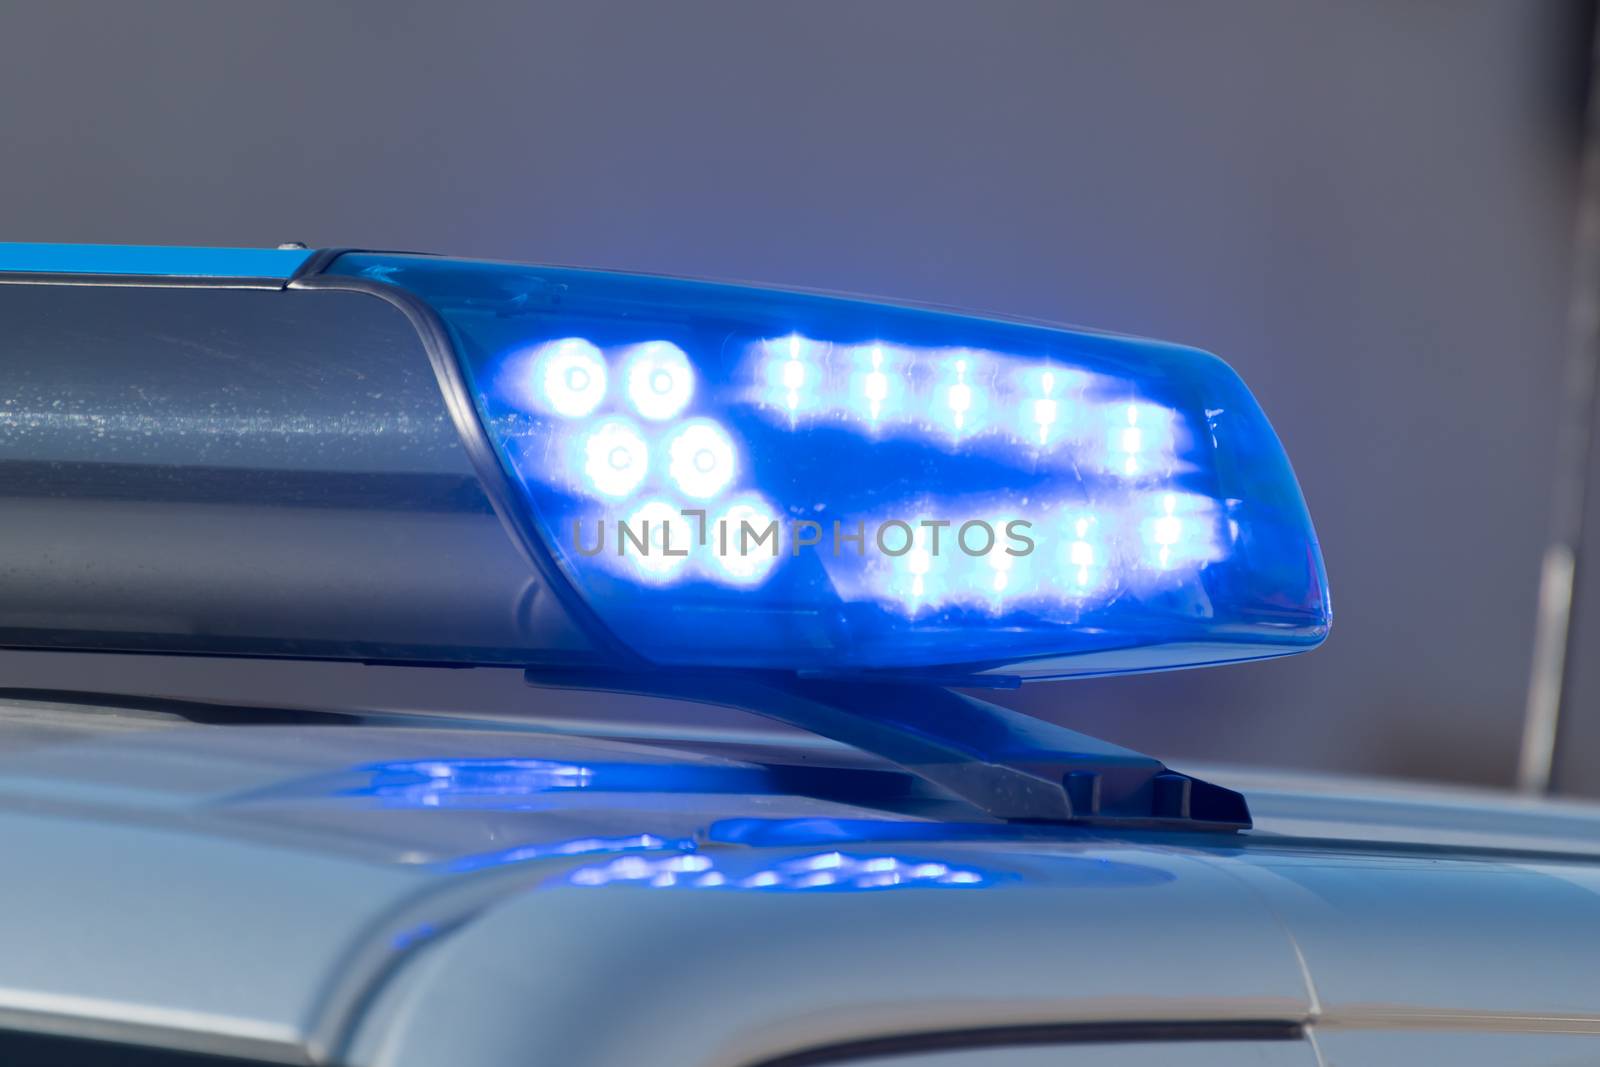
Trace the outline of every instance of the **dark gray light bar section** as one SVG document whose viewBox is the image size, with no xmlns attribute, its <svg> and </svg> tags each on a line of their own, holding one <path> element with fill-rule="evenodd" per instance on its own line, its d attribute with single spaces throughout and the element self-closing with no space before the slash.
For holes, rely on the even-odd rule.
<svg viewBox="0 0 1600 1067">
<path fill-rule="evenodd" d="M 581 659 L 589 643 L 511 540 L 489 503 L 459 439 L 427 352 L 405 315 L 368 293 L 21 283 L 0 288 L 0 646 L 302 657 L 406 662 L 526 664 Z"/>
</svg>

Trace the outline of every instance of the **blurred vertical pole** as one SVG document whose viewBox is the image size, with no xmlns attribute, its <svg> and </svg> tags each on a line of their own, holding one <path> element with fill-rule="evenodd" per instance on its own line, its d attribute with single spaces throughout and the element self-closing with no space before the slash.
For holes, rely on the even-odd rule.
<svg viewBox="0 0 1600 1067">
<path fill-rule="evenodd" d="M 1597 19 L 1590 57 L 1569 321 L 1569 341 L 1555 460 L 1551 538 L 1542 559 L 1532 659 L 1517 780 L 1519 790 L 1544 794 L 1553 788 L 1553 772 L 1560 731 L 1580 542 L 1583 530 L 1590 451 L 1595 421 L 1597 366 L 1600 362 L 1600 76 L 1600 23 Z"/>
</svg>

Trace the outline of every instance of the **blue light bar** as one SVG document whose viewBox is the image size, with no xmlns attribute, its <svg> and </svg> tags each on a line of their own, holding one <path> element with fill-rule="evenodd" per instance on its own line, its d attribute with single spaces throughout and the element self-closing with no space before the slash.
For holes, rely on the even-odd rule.
<svg viewBox="0 0 1600 1067">
<path fill-rule="evenodd" d="M 1248 390 L 1225 364 L 1204 352 L 1164 343 L 812 295 L 661 278 L 388 255 L 347 254 L 332 270 L 408 290 L 440 316 L 459 361 L 473 411 L 515 500 L 538 534 L 528 549 L 548 563 L 607 631 L 644 660 L 663 665 L 768 668 L 821 672 L 991 672 L 1032 677 L 1158 669 L 1288 654 L 1320 644 L 1331 620 L 1321 554 L 1284 450 Z"/>
<path fill-rule="evenodd" d="M 289 279 L 312 253 L 304 249 L 285 249 L 25 243 L 0 243 L 0 272 L 79 275 L 158 276 L 200 278 Z"/>
</svg>

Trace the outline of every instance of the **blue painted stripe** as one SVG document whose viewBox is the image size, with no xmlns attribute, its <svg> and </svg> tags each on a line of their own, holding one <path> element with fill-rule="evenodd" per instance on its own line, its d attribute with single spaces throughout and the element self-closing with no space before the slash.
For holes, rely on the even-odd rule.
<svg viewBox="0 0 1600 1067">
<path fill-rule="evenodd" d="M 307 250 L 281 250 L 277 249 L 22 243 L 0 243 L 0 272 L 20 272 L 62 274 L 287 279 L 313 253 Z"/>
</svg>

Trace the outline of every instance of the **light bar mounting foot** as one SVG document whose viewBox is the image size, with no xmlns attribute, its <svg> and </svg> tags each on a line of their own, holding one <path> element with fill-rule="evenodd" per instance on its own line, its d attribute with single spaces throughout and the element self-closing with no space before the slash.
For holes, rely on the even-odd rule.
<svg viewBox="0 0 1600 1067">
<path fill-rule="evenodd" d="M 879 756 L 998 819 L 1149 829 L 1224 831 L 1248 829 L 1252 821 L 1243 795 L 1168 769 L 1160 760 L 937 685 L 872 680 L 804 678 L 780 672 L 601 671 L 538 667 L 525 672 L 528 683 L 541 688 L 596 690 L 692 701 L 751 712 Z"/>
</svg>

